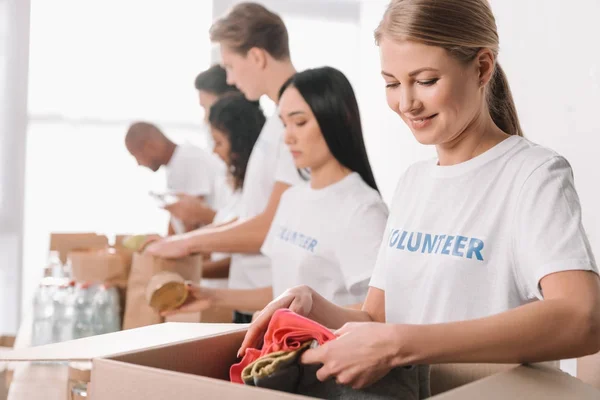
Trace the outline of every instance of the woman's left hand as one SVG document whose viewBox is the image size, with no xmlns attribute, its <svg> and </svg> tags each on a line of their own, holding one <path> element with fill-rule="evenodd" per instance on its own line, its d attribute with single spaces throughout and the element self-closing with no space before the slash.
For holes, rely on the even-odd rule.
<svg viewBox="0 0 600 400">
<path fill-rule="evenodd" d="M 355 389 L 364 388 L 378 381 L 388 374 L 391 369 L 395 367 L 394 362 L 400 350 L 397 337 L 399 337 L 398 330 L 401 326 L 381 323 L 366 323 L 347 323 L 342 328 L 335 332 L 337 338 L 315 349 L 308 350 L 303 354 L 301 362 L 305 364 L 324 364 L 317 372 L 317 377 L 320 381 L 324 381 L 331 377 L 335 378 L 337 383 L 350 386 Z"/>
<path fill-rule="evenodd" d="M 167 237 L 167 238 L 159 240 L 152 242 L 146 247 L 145 252 L 152 255 L 159 257 L 166 258 L 181 258 L 190 255 L 190 252 L 186 242 L 188 241 L 184 238 L 180 237 Z"/>
</svg>

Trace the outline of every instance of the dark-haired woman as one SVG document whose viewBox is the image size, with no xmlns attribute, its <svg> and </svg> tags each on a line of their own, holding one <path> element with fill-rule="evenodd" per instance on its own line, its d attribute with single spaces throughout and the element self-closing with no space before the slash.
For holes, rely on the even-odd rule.
<svg viewBox="0 0 600 400">
<path fill-rule="evenodd" d="M 259 310 L 290 287 L 303 284 L 311 286 L 329 301 L 342 306 L 350 306 L 362 303 L 366 295 L 372 271 L 368 266 L 374 264 L 385 227 L 388 211 L 377 189 L 364 144 L 358 107 L 351 85 L 342 73 L 332 68 L 320 68 L 302 72 L 293 76 L 280 90 L 279 114 L 285 126 L 285 141 L 293 156 L 297 169 L 310 170 L 310 180 L 287 190 L 283 195 L 273 222 L 262 247 L 262 252 L 271 258 L 272 272 L 272 287 L 243 290 L 228 289 L 224 290 L 193 286 L 189 289 L 195 299 L 174 312 L 189 312 L 203 310 L 211 306 L 250 310 Z"/>
<path fill-rule="evenodd" d="M 210 131 L 214 144 L 213 152 L 227 165 L 229 182 L 232 192 L 227 201 L 217 212 L 210 227 L 227 224 L 237 219 L 241 211 L 241 191 L 244 184 L 244 178 L 249 158 L 256 141 L 265 122 L 265 116 L 256 103 L 248 101 L 241 93 L 232 93 L 223 96 L 211 106 L 208 120 Z M 229 254 L 223 253 L 212 253 L 210 260 L 203 265 L 203 284 L 212 287 L 227 287 L 227 280 L 231 258 Z"/>
</svg>

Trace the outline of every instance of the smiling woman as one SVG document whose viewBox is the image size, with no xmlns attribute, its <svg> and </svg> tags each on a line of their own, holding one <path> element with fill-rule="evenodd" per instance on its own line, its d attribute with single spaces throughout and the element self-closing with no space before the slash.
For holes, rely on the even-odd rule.
<svg viewBox="0 0 600 400">
<path fill-rule="evenodd" d="M 316 376 L 323 381 L 333 377 L 340 383 L 360 387 L 371 385 L 399 366 L 459 362 L 492 363 L 524 363 L 571 358 L 600 351 L 600 283 L 597 266 L 581 221 L 581 209 L 569 163 L 555 152 L 524 139 L 506 79 L 497 62 L 498 40 L 495 20 L 487 2 L 479 0 L 392 0 L 375 34 L 380 51 L 388 105 L 404 120 L 420 143 L 435 145 L 438 157 L 413 164 L 399 179 L 390 214 L 365 303 L 361 311 L 336 306 L 314 289 L 303 285 L 286 291 L 265 308 L 249 330 L 239 353 L 257 344 L 277 308 L 288 308 L 337 330 L 337 339 L 303 353 L 302 362 L 322 365 Z"/>
</svg>

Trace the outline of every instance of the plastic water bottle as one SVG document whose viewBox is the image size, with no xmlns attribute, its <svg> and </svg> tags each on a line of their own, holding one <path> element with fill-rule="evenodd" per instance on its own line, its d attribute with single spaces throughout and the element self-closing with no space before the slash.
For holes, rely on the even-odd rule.
<svg viewBox="0 0 600 400">
<path fill-rule="evenodd" d="M 75 296 L 74 289 L 74 283 L 70 283 L 66 285 L 59 286 L 54 293 L 53 298 L 54 313 L 53 322 L 53 342 L 58 342 L 67 341 L 73 339 L 74 311 Z"/>
<path fill-rule="evenodd" d="M 75 290 L 74 312 L 73 333 L 73 339 L 76 339 L 91 336 L 95 334 L 94 325 L 94 315 L 95 311 L 94 306 L 94 298 L 96 291 L 96 287 L 84 284 L 82 285 L 78 285 Z"/>
<path fill-rule="evenodd" d="M 54 308 L 53 295 L 56 288 L 53 284 L 52 280 L 45 278 L 39 285 L 34 297 L 33 309 L 32 345 L 35 346 L 49 344 L 53 342 L 53 328 Z"/>
</svg>

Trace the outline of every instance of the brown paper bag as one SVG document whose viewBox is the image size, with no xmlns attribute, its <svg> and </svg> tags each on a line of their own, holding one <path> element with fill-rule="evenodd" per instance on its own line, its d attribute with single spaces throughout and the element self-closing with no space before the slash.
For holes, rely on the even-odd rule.
<svg viewBox="0 0 600 400">
<path fill-rule="evenodd" d="M 58 251 L 60 259 L 63 264 L 67 262 L 68 253 L 74 250 L 79 250 L 98 249 L 108 247 L 108 237 L 94 233 L 52 233 L 50 237 L 50 251 Z"/>
<path fill-rule="evenodd" d="M 122 288 L 126 287 L 129 276 L 129 272 L 131 265 L 131 255 L 119 250 L 106 248 L 101 250 L 72 251 L 67 254 L 71 264 L 73 279 L 78 282 L 95 283 L 104 283 Z"/>
<path fill-rule="evenodd" d="M 147 304 L 146 297 L 146 289 L 151 278 L 157 273 L 164 271 L 174 272 L 182 276 L 185 280 L 189 280 L 193 282 L 199 282 L 202 274 L 202 260 L 201 256 L 190 256 L 179 259 L 164 259 L 143 253 L 134 253 L 133 260 L 129 277 L 123 325 L 123 329 L 130 329 L 164 322 L 164 319 L 153 309 Z M 199 313 L 185 315 L 180 315 L 174 318 L 169 318 L 169 321 L 196 322 L 200 322 L 200 317 Z"/>
</svg>

